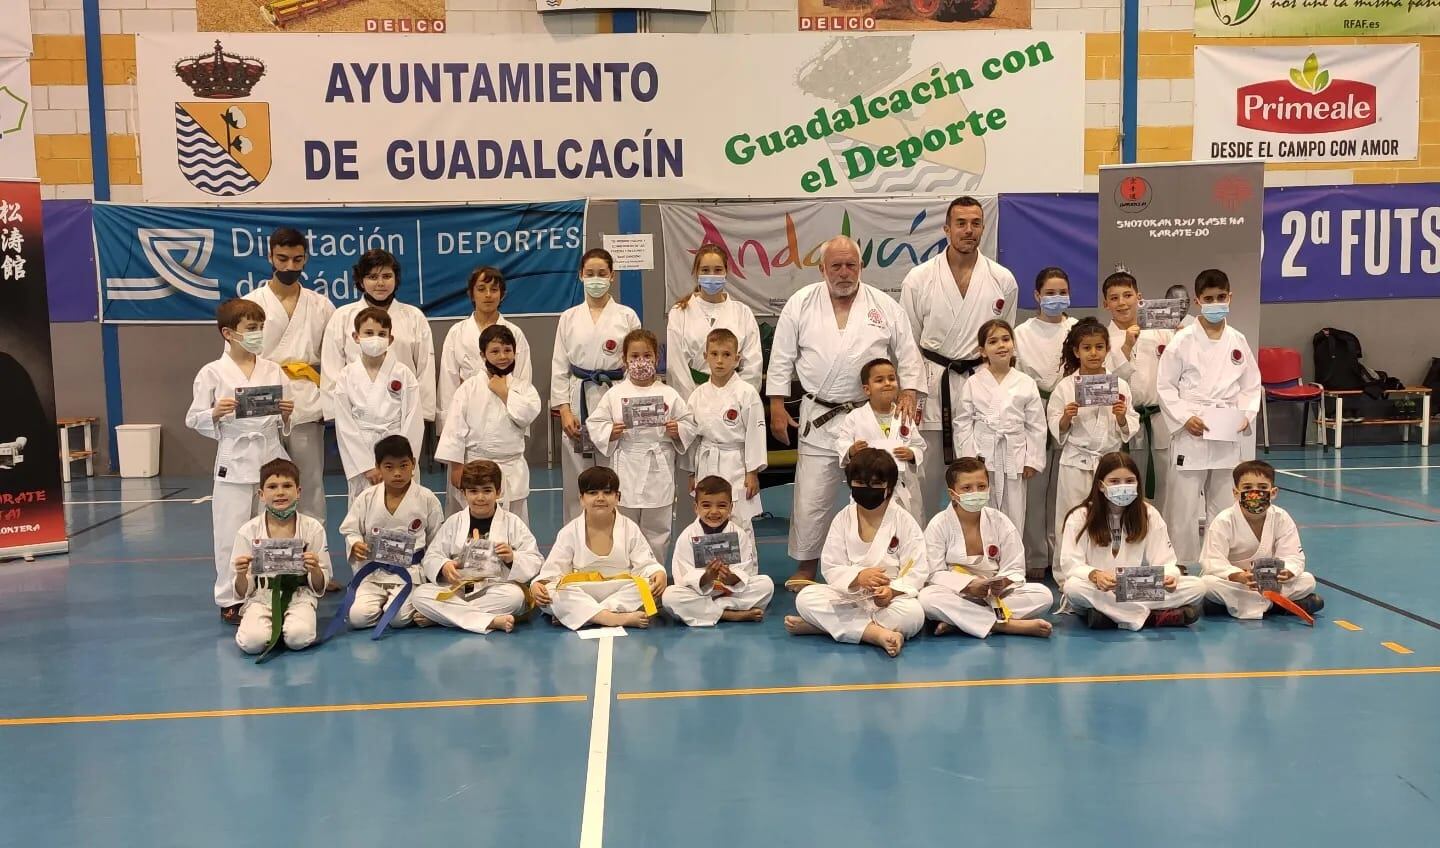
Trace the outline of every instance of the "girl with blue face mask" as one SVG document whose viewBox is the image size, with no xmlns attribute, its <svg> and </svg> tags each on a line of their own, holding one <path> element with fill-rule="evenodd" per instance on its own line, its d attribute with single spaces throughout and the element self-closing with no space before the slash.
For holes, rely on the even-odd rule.
<svg viewBox="0 0 1440 848">
<path fill-rule="evenodd" d="M 763 378 L 762 357 L 758 323 L 750 307 L 732 296 L 729 260 L 726 249 L 716 244 L 705 244 L 695 251 L 692 273 L 696 282 L 692 290 L 677 301 L 667 316 L 667 382 L 684 398 L 689 398 L 695 387 L 709 381 L 709 368 L 706 362 L 706 338 L 711 330 L 728 328 L 739 340 L 739 364 L 734 375 L 761 391 Z"/>
</svg>

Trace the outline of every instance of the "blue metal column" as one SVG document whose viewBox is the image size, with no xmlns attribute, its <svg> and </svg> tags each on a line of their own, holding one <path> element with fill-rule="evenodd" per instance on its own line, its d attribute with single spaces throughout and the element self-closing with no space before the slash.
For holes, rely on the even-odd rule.
<svg viewBox="0 0 1440 848">
<path fill-rule="evenodd" d="M 634 310 L 643 322 L 644 317 L 643 304 L 643 286 L 642 273 L 638 271 L 623 271 L 619 273 L 620 281 L 620 301 Z M 617 202 L 618 220 L 618 230 L 620 234 L 637 234 L 641 232 L 641 209 L 639 200 L 621 200 Z M 634 10 L 617 10 L 612 13 L 613 33 L 638 33 L 638 12 Z"/>
<path fill-rule="evenodd" d="M 1126 164 L 1137 162 L 1138 120 L 1138 59 L 1139 55 L 1138 40 L 1141 23 L 1140 0 L 1124 0 L 1124 13 L 1122 27 L 1122 76 L 1121 161 Z"/>
</svg>

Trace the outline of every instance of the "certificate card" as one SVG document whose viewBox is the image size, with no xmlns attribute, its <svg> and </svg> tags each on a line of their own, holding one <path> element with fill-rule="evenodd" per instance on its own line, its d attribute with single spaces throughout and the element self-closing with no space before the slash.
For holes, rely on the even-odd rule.
<svg viewBox="0 0 1440 848">
<path fill-rule="evenodd" d="M 282 386 L 277 385 L 247 386 L 237 387 L 235 391 L 236 410 L 234 415 L 238 420 L 280 414 L 279 403 L 283 398 Z"/>
<path fill-rule="evenodd" d="M 628 429 L 646 427 L 663 427 L 666 422 L 666 406 L 661 396 L 637 396 L 622 398 L 623 425 Z"/>
<path fill-rule="evenodd" d="M 1203 435 L 1203 439 L 1211 441 L 1226 442 L 1235 442 L 1239 441 L 1241 427 L 1247 420 L 1243 411 L 1234 407 L 1212 407 L 1202 411 L 1201 418 L 1207 428 Z"/>
<path fill-rule="evenodd" d="M 1080 407 L 1113 406 L 1119 399 L 1119 378 L 1113 374 L 1103 374 L 1099 375 L 1076 375 L 1076 402 Z"/>
<path fill-rule="evenodd" d="M 704 568 L 717 559 L 726 566 L 735 566 L 741 562 L 740 541 L 738 532 L 726 532 L 715 534 L 707 534 L 697 538 L 692 543 L 695 567 Z"/>
<path fill-rule="evenodd" d="M 416 540 L 415 534 L 402 530 L 381 530 L 372 535 L 369 544 L 372 562 L 404 567 L 412 566 Z"/>
<path fill-rule="evenodd" d="M 460 556 L 460 563 L 459 575 L 462 581 L 499 580 L 503 578 L 503 563 L 494 551 L 494 543 L 489 540 L 473 540 L 467 543 Z"/>
<path fill-rule="evenodd" d="M 1279 592 L 1280 588 L 1278 573 L 1283 567 L 1283 560 L 1271 557 L 1254 558 L 1251 573 L 1255 581 L 1256 591 L 1262 593 L 1270 591 Z"/>
<path fill-rule="evenodd" d="M 261 539 L 254 542 L 252 552 L 251 576 L 266 577 L 290 574 L 295 575 L 302 575 L 306 573 L 303 557 L 304 551 L 304 541 L 300 539 Z"/>
<path fill-rule="evenodd" d="M 1163 566 L 1141 565 L 1118 568 L 1116 572 L 1117 584 L 1115 590 L 1116 600 L 1124 602 L 1135 601 L 1157 601 L 1165 599 L 1164 581 L 1164 570 Z"/>
<path fill-rule="evenodd" d="M 1189 298 L 1146 300 L 1140 305 L 1138 313 L 1138 322 L 1141 329 L 1165 329 L 1172 330 L 1180 328 L 1188 313 Z"/>
</svg>

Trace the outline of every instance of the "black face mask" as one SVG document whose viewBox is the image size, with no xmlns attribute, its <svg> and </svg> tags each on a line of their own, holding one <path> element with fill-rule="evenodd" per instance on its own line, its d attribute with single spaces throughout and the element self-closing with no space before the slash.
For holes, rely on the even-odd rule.
<svg viewBox="0 0 1440 848">
<path fill-rule="evenodd" d="M 878 509 L 885 501 L 890 493 L 888 488 L 876 488 L 869 486 L 851 484 L 850 489 L 852 498 L 857 505 L 868 510 Z"/>
<path fill-rule="evenodd" d="M 292 285 L 300 281 L 302 271 L 296 270 L 284 270 L 274 269 L 274 278 L 279 282 L 285 285 Z"/>
<path fill-rule="evenodd" d="M 508 376 L 515 370 L 516 362 L 513 359 L 510 365 L 503 369 L 493 364 L 488 360 L 485 360 L 485 366 L 487 373 L 493 376 Z"/>
<path fill-rule="evenodd" d="M 388 308 L 395 299 L 398 292 L 398 287 L 389 297 L 383 300 L 378 300 L 374 298 L 367 292 L 363 292 L 364 299 L 369 305 L 382 308 Z"/>
</svg>

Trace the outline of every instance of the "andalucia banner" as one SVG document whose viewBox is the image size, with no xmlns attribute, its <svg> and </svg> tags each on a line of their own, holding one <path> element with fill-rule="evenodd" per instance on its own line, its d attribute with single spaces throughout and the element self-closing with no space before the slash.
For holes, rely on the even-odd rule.
<svg viewBox="0 0 1440 848">
<path fill-rule="evenodd" d="M 537 201 L 589 198 L 741 198 L 844 197 L 1078 190 L 1083 186 L 1084 37 L 1081 33 L 994 31 L 892 35 L 627 35 L 558 40 L 545 36 L 446 36 L 280 35 L 154 33 L 137 37 L 144 199 L 176 203 L 295 203 Z"/>
<path fill-rule="evenodd" d="M 1435 0 L 1195 0 L 1195 33 L 1203 37 L 1275 37 L 1352 36 L 1363 37 L 1428 35 L 1440 33 L 1440 3 Z"/>
</svg>

